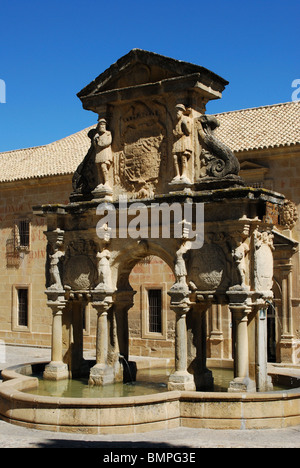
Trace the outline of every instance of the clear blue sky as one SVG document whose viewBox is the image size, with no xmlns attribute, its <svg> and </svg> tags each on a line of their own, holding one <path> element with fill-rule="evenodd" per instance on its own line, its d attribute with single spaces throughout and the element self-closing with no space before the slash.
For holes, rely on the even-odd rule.
<svg viewBox="0 0 300 468">
<path fill-rule="evenodd" d="M 0 79 L 6 82 L 6 104 L 0 103 L 0 151 L 43 145 L 64 137 L 95 123 L 97 115 L 82 109 L 80 101 L 75 94 L 119 58 L 134 48 L 139 48 L 200 65 L 212 70 L 230 82 L 221 100 L 208 104 L 207 113 L 214 113 L 291 101 L 292 90 L 291 82 L 300 78 L 300 0 L 205 0 L 105 0 L 0 0 Z"/>
</svg>

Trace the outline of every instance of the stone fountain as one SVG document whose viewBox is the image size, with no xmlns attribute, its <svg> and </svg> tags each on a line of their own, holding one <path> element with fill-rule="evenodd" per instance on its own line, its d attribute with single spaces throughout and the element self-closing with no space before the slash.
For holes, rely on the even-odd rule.
<svg viewBox="0 0 300 468">
<path fill-rule="evenodd" d="M 224 79 L 204 68 L 141 50 L 133 50 L 98 77 L 78 94 L 84 108 L 97 113 L 98 123 L 89 133 L 90 149 L 73 176 L 73 188 L 69 203 L 36 207 L 35 212 L 47 217 L 48 260 L 47 297 L 53 316 L 52 362 L 45 369 L 44 378 L 57 380 L 79 375 L 87 369 L 83 360 L 82 305 L 91 302 L 98 315 L 97 328 L 96 364 L 90 371 L 90 384 L 103 385 L 124 379 L 120 354 L 128 361 L 128 311 L 132 307 L 134 295 L 128 277 L 135 264 L 148 255 L 158 255 L 172 268 L 177 280 L 170 291 L 171 307 L 176 313 L 175 371 L 169 378 L 169 389 L 191 390 L 212 388 L 212 377 L 206 366 L 206 344 L 205 327 L 207 312 L 212 303 L 227 303 L 232 315 L 235 377 L 229 388 L 229 392 L 265 390 L 271 386 L 267 373 L 266 328 L 266 302 L 272 298 L 273 256 L 272 229 L 278 218 L 278 208 L 285 201 L 282 195 L 262 189 L 246 187 L 239 175 L 239 163 L 230 149 L 216 138 L 214 131 L 220 124 L 215 117 L 204 114 L 208 100 L 220 98 L 227 83 Z M 162 210 L 169 209 L 169 236 L 162 235 L 166 216 L 156 222 L 157 231 L 153 237 L 153 209 Z"/>
<path fill-rule="evenodd" d="M 61 431 L 83 431 L 92 433 L 131 432 L 184 426 L 233 429 L 283 427 L 300 423 L 300 389 L 272 393 L 272 384 L 267 368 L 266 327 L 266 310 L 272 295 L 273 260 L 273 226 L 277 224 L 279 208 L 284 202 L 284 196 L 267 190 L 247 187 L 239 176 L 239 164 L 231 150 L 216 138 L 215 131 L 219 124 L 216 118 L 205 113 L 207 101 L 221 97 L 227 83 L 224 79 L 202 67 L 136 49 L 120 59 L 78 94 L 84 108 L 98 114 L 98 124 L 89 131 L 90 149 L 74 174 L 69 203 L 34 207 L 35 213 L 47 217 L 47 302 L 53 314 L 52 360 L 42 366 L 45 380 L 59 381 L 89 374 L 89 385 L 102 386 L 124 381 L 125 363 L 129 362 L 128 312 L 133 304 L 135 292 L 129 284 L 129 275 L 136 263 L 150 255 L 158 256 L 170 266 L 176 279 L 169 292 L 172 308 L 176 315 L 175 368 L 169 377 L 167 393 L 128 398 L 57 398 L 23 393 L 38 386 L 33 364 L 3 371 L 2 376 L 5 381 L 0 387 L 0 415 L 5 420 L 30 427 Z M 234 368 L 234 376 L 226 393 L 210 393 L 213 383 L 212 373 L 206 367 L 206 321 L 211 304 L 227 304 L 231 313 Z M 91 368 L 83 357 L 83 307 L 89 302 L 97 312 L 96 361 Z"/>
</svg>

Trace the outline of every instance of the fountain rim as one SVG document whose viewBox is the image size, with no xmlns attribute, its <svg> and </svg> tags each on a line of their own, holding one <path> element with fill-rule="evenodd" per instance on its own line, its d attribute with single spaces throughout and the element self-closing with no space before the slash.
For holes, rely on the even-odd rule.
<svg viewBox="0 0 300 468">
<path fill-rule="evenodd" d="M 147 432 L 184 427 L 211 429 L 241 430 L 250 429 L 279 429 L 300 424 L 300 387 L 292 390 L 261 393 L 241 393 L 181 391 L 177 390 L 132 397 L 90 398 L 60 397 L 29 394 L 24 391 L 38 386 L 38 378 L 28 375 L 29 367 L 38 364 L 43 365 L 49 363 L 41 362 L 29 364 L 21 364 L 5 369 L 2 374 L 4 380 L 0 387 L 0 417 L 6 422 L 34 429 L 58 432 L 83 432 L 93 434 L 106 434 Z M 27 375 L 21 374 L 16 371 L 25 366 Z"/>
<path fill-rule="evenodd" d="M 36 362 L 24 363 L 8 367 L 2 371 L 3 382 L 0 388 L 0 396 L 2 385 L 8 386 L 13 386 L 21 383 L 25 385 L 22 389 L 15 388 L 14 394 L 23 395 L 25 400 L 33 400 L 40 403 L 48 403 L 59 404 L 59 406 L 71 404 L 78 404 L 82 405 L 83 402 L 89 406 L 97 406 L 101 405 L 102 407 L 115 405 L 116 406 L 131 406 L 136 404 L 187 399 L 193 399 L 199 401 L 219 401 L 221 398 L 223 402 L 255 401 L 270 401 L 274 400 L 279 401 L 288 398 L 299 398 L 300 392 L 300 376 L 295 378 L 299 381 L 299 387 L 289 389 L 258 392 L 218 392 L 196 391 L 186 391 L 174 390 L 161 393 L 154 393 L 132 397 L 91 397 L 87 398 L 77 397 L 60 397 L 41 395 L 36 395 L 24 392 L 29 388 L 36 388 L 38 385 L 38 378 L 20 373 L 17 371 L 30 366 L 43 365 L 47 365 L 50 361 L 34 361 Z"/>
</svg>

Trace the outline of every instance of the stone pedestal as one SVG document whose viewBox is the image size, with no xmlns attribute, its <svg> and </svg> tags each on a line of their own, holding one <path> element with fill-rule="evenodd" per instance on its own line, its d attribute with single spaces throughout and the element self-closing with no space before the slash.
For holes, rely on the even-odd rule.
<svg viewBox="0 0 300 468">
<path fill-rule="evenodd" d="M 103 364 L 97 364 L 91 368 L 90 372 L 89 381 L 89 385 L 102 386 L 108 384 L 114 383 L 114 377 L 115 379 L 114 371 L 113 367 Z"/>
<path fill-rule="evenodd" d="M 92 191 L 92 194 L 94 199 L 100 201 L 98 202 L 108 201 L 112 201 L 113 190 L 108 185 L 100 184 Z"/>
<path fill-rule="evenodd" d="M 69 378 L 69 372 L 67 364 L 64 363 L 60 361 L 60 362 L 51 361 L 45 368 L 43 375 L 44 379 L 46 380 L 50 380 L 55 381 L 64 380 Z"/>
<path fill-rule="evenodd" d="M 175 371 L 169 378 L 168 386 L 168 390 L 173 391 L 171 390 L 188 391 L 195 391 L 196 389 L 193 376 L 186 371 Z"/>
</svg>

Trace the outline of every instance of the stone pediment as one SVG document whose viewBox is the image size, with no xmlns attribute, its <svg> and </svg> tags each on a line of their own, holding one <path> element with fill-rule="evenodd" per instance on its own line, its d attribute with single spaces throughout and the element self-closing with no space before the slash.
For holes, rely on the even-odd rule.
<svg viewBox="0 0 300 468">
<path fill-rule="evenodd" d="M 251 161 L 244 161 L 240 162 L 240 170 L 243 171 L 243 175 L 244 177 L 249 176 L 255 176 L 263 179 L 264 177 L 267 173 L 269 169 L 266 167 Z"/>
<path fill-rule="evenodd" d="M 290 251 L 294 253 L 298 250 L 299 244 L 298 242 L 288 237 L 277 230 L 273 229 L 272 233 L 273 233 L 274 237 L 274 241 L 273 241 L 275 249 L 278 250 L 286 250 Z"/>
<path fill-rule="evenodd" d="M 92 98 L 100 95 L 103 103 L 103 94 L 108 94 L 110 101 L 114 100 L 110 92 L 118 90 L 118 99 L 122 98 L 120 91 L 130 88 L 144 87 L 148 85 L 150 92 L 160 94 L 162 85 L 165 92 L 164 85 L 169 89 L 173 81 L 176 86 L 181 82 L 185 82 L 186 86 L 193 88 L 198 87 L 203 92 L 209 94 L 210 99 L 216 99 L 221 97 L 221 94 L 228 82 L 227 81 L 206 68 L 186 62 L 177 60 L 154 53 L 138 49 L 133 49 L 126 55 L 122 57 L 77 94 L 83 103 L 84 108 L 93 109 L 95 102 Z"/>
</svg>

